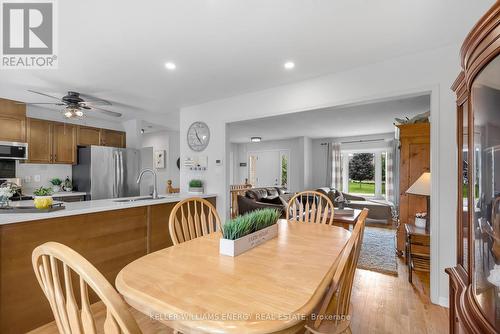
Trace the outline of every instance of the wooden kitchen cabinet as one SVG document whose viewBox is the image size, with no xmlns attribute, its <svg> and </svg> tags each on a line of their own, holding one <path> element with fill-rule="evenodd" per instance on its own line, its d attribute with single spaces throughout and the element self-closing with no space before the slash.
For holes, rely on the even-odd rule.
<svg viewBox="0 0 500 334">
<path fill-rule="evenodd" d="M 18 104 L 18 102 L 5 99 L 0 99 L 0 141 L 21 142 L 26 142 L 26 106 L 23 104 Z"/>
<path fill-rule="evenodd" d="M 28 118 L 27 121 L 27 131 L 28 153 L 28 162 L 35 163 L 52 163 L 53 158 L 52 145 L 52 122 L 38 119 Z"/>
<path fill-rule="evenodd" d="M 79 126 L 77 132 L 77 144 L 78 146 L 82 146 L 101 145 L 101 129 L 97 128 L 81 126 Z"/>
<path fill-rule="evenodd" d="M 101 129 L 101 145 L 104 146 L 112 147 L 125 148 L 126 144 L 126 139 L 125 132 L 118 131 L 106 129 Z"/>
<path fill-rule="evenodd" d="M 76 141 L 76 126 L 74 125 L 63 123 L 57 123 L 53 122 L 52 127 L 53 135 L 52 133 L 53 143 L 53 163 L 70 164 L 76 164 L 76 150 L 77 146 Z"/>
<path fill-rule="evenodd" d="M 29 158 L 28 163 L 35 163 L 76 164 L 76 126 L 71 124 L 62 123 L 43 120 L 38 119 L 28 118 L 27 127 L 27 137 Z"/>
<path fill-rule="evenodd" d="M 178 202 L 136 207 L 127 207 L 123 209 L 59 217 L 47 218 L 37 220 L 0 225 L 0 334 L 15 334 L 28 332 L 54 320 L 54 316 L 33 272 L 31 256 L 34 248 L 48 241 L 60 242 L 72 248 L 83 256 L 103 274 L 110 284 L 114 285 L 118 273 L 129 263 L 149 253 L 171 246 L 172 242 L 168 227 L 169 216 L 173 208 Z M 206 199 L 216 206 L 216 197 Z M 91 303 L 97 301 L 96 295 L 92 294 Z"/>
</svg>

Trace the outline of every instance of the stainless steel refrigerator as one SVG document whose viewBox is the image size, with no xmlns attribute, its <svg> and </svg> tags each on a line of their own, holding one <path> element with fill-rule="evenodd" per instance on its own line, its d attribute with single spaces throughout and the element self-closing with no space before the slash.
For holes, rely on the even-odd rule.
<svg viewBox="0 0 500 334">
<path fill-rule="evenodd" d="M 141 154 L 139 150 L 99 146 L 91 146 L 78 149 L 78 164 L 73 166 L 72 174 L 73 178 L 73 185 L 78 191 L 87 192 L 92 200 L 136 196 L 140 196 L 140 189 L 136 181 L 140 171 L 141 165 Z"/>
</svg>

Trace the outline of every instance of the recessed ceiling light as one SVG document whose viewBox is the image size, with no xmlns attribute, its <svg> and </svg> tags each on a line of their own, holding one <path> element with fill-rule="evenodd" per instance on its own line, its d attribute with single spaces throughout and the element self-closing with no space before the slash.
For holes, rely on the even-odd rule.
<svg viewBox="0 0 500 334">
<path fill-rule="evenodd" d="M 169 62 L 165 63 L 165 65 L 166 69 L 170 70 L 174 70 L 176 69 L 176 65 L 172 62 Z"/>
<path fill-rule="evenodd" d="M 295 66 L 294 62 L 289 61 L 284 63 L 284 68 L 288 70 L 290 70 L 294 68 Z"/>
<path fill-rule="evenodd" d="M 263 139 L 261 137 L 251 137 L 251 142 L 259 142 Z"/>
</svg>

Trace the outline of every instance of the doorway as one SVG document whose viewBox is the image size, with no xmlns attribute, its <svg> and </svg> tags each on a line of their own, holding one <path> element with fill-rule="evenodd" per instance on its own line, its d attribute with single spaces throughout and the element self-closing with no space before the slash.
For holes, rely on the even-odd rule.
<svg viewBox="0 0 500 334">
<path fill-rule="evenodd" d="M 287 187 L 289 183 L 289 157 L 290 155 L 289 150 L 264 150 L 262 151 L 254 151 L 248 152 L 247 160 L 248 162 L 248 177 L 249 183 L 256 187 Z"/>
</svg>

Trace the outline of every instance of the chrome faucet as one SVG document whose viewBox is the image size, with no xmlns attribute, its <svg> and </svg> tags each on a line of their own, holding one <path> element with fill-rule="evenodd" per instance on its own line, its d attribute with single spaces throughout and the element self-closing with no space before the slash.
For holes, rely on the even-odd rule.
<svg viewBox="0 0 500 334">
<path fill-rule="evenodd" d="M 151 169 L 145 169 L 141 171 L 136 181 L 139 185 L 141 181 L 144 174 L 148 172 L 152 174 L 154 178 L 153 190 L 152 197 L 153 199 L 157 199 L 159 198 L 157 190 L 157 175 L 155 171 Z"/>
</svg>

